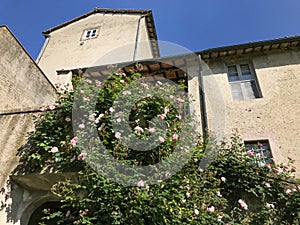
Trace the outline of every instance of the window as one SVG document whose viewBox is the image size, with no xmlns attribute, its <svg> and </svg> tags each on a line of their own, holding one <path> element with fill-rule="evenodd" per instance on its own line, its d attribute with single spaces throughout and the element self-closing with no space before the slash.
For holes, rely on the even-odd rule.
<svg viewBox="0 0 300 225">
<path fill-rule="evenodd" d="M 258 164 L 260 166 L 264 166 L 273 162 L 271 161 L 272 155 L 270 147 L 268 140 L 262 140 L 260 141 L 246 141 L 244 142 L 246 150 L 249 151 L 251 151 L 250 154 L 253 154 L 254 159 L 254 163 Z"/>
<path fill-rule="evenodd" d="M 257 83 L 256 77 L 252 68 L 250 64 L 244 63 L 246 64 L 242 64 L 228 65 L 227 68 L 228 79 L 230 84 L 232 96 L 233 100 L 237 100 L 237 101 L 241 100 L 259 98 L 261 97 Z"/>
<path fill-rule="evenodd" d="M 88 39 L 95 38 L 97 37 L 99 32 L 99 28 L 92 28 L 94 29 L 89 29 L 84 31 L 82 36 L 82 40 L 86 40 Z"/>
</svg>

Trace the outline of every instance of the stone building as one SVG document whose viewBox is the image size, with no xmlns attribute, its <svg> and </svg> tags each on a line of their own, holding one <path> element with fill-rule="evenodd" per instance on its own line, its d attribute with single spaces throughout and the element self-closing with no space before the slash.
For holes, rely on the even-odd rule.
<svg viewBox="0 0 300 225">
<path fill-rule="evenodd" d="M 208 124 L 212 124 L 214 119 L 213 113 L 220 109 L 223 115 L 215 115 L 218 119 L 220 116 L 225 123 L 217 122 L 214 126 L 213 130 L 217 130 L 227 137 L 231 130 L 236 128 L 244 141 L 247 148 L 251 148 L 260 143 L 262 147 L 257 149 L 259 153 L 264 154 L 266 158 L 273 157 L 276 163 L 287 161 L 287 156 L 296 160 L 296 164 L 300 167 L 300 156 L 297 144 L 300 140 L 300 131 L 298 126 L 300 107 L 300 55 L 299 46 L 300 36 L 278 39 L 225 47 L 207 50 L 200 52 L 202 58 L 206 63 L 203 69 L 204 88 L 206 93 L 209 107 L 207 106 Z M 214 100 L 216 89 L 220 91 L 220 96 L 222 97 L 222 104 L 219 104 L 221 101 Z M 264 151 L 268 149 L 270 152 Z"/>
<path fill-rule="evenodd" d="M 42 174 L 32 174 L 20 176 L 9 176 L 18 164 L 17 152 L 26 142 L 26 133 L 33 130 L 32 114 L 39 111 L 40 106 L 51 104 L 55 101 L 55 83 L 70 83 L 72 71 L 83 68 L 84 76 L 100 76 L 104 77 L 120 67 L 126 72 L 136 70 L 154 80 L 165 79 L 173 80 L 186 79 L 188 86 L 188 91 L 196 101 L 191 105 L 198 119 L 199 129 L 204 134 L 209 130 L 219 139 L 228 138 L 234 129 L 237 129 L 247 148 L 255 150 L 258 163 L 265 165 L 272 156 L 276 163 L 284 162 L 288 156 L 296 160 L 296 165 L 300 168 L 300 155 L 297 151 L 297 144 L 300 140 L 298 122 L 300 118 L 300 65 L 299 36 L 236 45 L 210 49 L 192 53 L 160 58 L 154 21 L 151 11 L 133 10 L 94 9 L 93 11 L 43 32 L 46 40 L 35 63 L 6 26 L 0 27 L 0 51 L 2 56 L 0 60 L 1 92 L 0 106 L 1 142 L 1 186 L 7 195 L 2 198 L 4 210 L 0 211 L 0 224 L 34 224 L 34 218 L 38 213 L 39 208 L 45 204 L 53 205 L 56 200 L 50 193 L 51 184 L 57 180 L 74 175 L 62 174 L 58 175 Z M 10 181 L 9 187 L 6 182 Z"/>
<path fill-rule="evenodd" d="M 2 208 L 0 212 L 0 224 L 19 224 L 23 209 L 28 206 L 22 205 L 22 201 L 26 202 L 26 195 L 14 192 L 14 187 L 10 188 L 10 180 L 9 176 L 18 164 L 18 159 L 17 154 L 21 146 L 26 143 L 27 133 L 34 129 L 33 113 L 38 113 L 41 105 L 46 105 L 51 104 L 56 100 L 55 88 L 35 62 L 29 55 L 11 32 L 6 26 L 0 26 L 0 51 L 1 55 L 0 62 L 0 74 L 1 78 L 0 85 L 0 92 L 1 96 L 0 105 L 0 126 L 1 124 L 0 134 L 1 144 L 0 177 L 2 192 L 1 196 Z"/>
<path fill-rule="evenodd" d="M 86 14 L 43 32 L 45 38 L 45 42 L 37 59 L 37 63 L 53 83 L 62 83 L 69 82 L 70 77 L 66 74 L 70 69 L 83 68 L 101 65 L 151 58 L 159 56 L 159 51 L 155 41 L 157 38 L 151 11 L 143 10 L 119 10 L 101 9 L 98 8 Z"/>
</svg>

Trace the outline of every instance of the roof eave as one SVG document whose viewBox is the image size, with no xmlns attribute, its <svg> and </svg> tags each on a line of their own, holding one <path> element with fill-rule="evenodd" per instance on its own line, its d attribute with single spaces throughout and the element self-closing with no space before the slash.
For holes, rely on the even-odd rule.
<svg viewBox="0 0 300 225">
<path fill-rule="evenodd" d="M 64 27 L 70 24 L 85 18 L 96 13 L 107 13 L 126 14 L 147 14 L 152 15 L 152 11 L 150 10 L 131 10 L 115 9 L 97 8 L 94 9 L 94 10 L 84 14 L 80 16 L 70 20 L 57 26 L 53 27 L 42 32 L 43 35 L 47 35 L 54 31 Z M 153 20 L 153 17 L 152 18 Z"/>
<path fill-rule="evenodd" d="M 197 52 L 197 54 L 201 55 L 203 59 L 209 59 L 221 57 L 234 55 L 238 55 L 250 53 L 259 52 L 269 51 L 279 49 L 283 49 L 298 48 L 300 45 L 300 36 L 295 36 L 293 37 L 287 37 L 281 38 L 262 41 L 257 42 L 253 42 L 235 45 L 221 47 L 208 49 Z"/>
</svg>

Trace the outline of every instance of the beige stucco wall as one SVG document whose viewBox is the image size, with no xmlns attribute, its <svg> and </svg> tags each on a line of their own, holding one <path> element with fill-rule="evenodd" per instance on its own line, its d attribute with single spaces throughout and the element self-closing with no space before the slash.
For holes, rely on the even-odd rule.
<svg viewBox="0 0 300 225">
<path fill-rule="evenodd" d="M 3 26 L 0 29 L 0 94 L 0 145 L 0 189 L 1 187 L 0 201 L 5 204 L 0 213 L 0 224 L 19 224 L 19 219 L 21 216 L 20 210 L 25 210 L 20 207 L 22 196 L 17 196 L 13 197 L 14 188 L 11 189 L 9 176 L 18 164 L 18 159 L 17 154 L 21 147 L 26 143 L 27 133 L 34 129 L 33 111 L 38 111 L 41 106 L 55 103 L 56 98 L 55 89 L 35 63 L 25 51 L 7 27 Z M 30 114 L 28 111 L 32 111 Z"/>
<path fill-rule="evenodd" d="M 189 107 L 190 111 L 190 115 L 193 116 L 196 130 L 195 131 L 195 132 L 202 133 L 202 120 L 200 108 L 200 91 L 202 87 L 199 83 L 199 74 L 201 69 L 198 62 L 197 58 L 193 58 L 195 59 L 191 61 L 187 61 L 187 67 L 188 85 L 188 95 L 190 99 L 190 105 Z"/>
<path fill-rule="evenodd" d="M 9 176 L 14 169 L 18 166 L 18 160 L 17 153 L 21 146 L 26 143 L 26 137 L 28 132 L 33 130 L 33 123 L 32 114 L 18 114 L 14 115 L 0 116 L 0 145 L 1 149 L 0 153 L 1 157 L 0 164 L 1 169 L 0 174 L 1 187 L 3 191 L 0 195 L 0 200 L 6 205 L 0 212 L 0 224 L 19 224 L 19 220 L 22 215 L 19 211 L 25 210 L 17 207 L 22 204 L 23 196 L 16 196 L 14 197 Z M 20 187 L 16 186 L 13 190 Z"/>
<path fill-rule="evenodd" d="M 3 26 L 0 29 L 0 38 L 1 36 L 0 45 L 0 87 L 0 113 L 18 109 L 19 110 L 25 110 L 36 109 L 44 104 L 54 101 L 54 89 L 38 67 L 34 63 L 34 62 L 25 51 L 15 38 L 10 32 L 7 27 Z"/>
<path fill-rule="evenodd" d="M 103 65 L 122 62 L 132 61 L 134 52 L 136 38 L 140 15 L 113 14 L 97 13 L 80 20 L 72 23 L 60 29 L 51 32 L 49 37 L 45 40 L 45 43 L 37 60 L 38 64 L 53 83 L 62 83 L 69 82 L 70 75 L 63 75 L 57 76 L 57 70 L 65 70 Z M 146 28 L 145 17 L 140 20 L 139 44 L 136 59 L 142 59 L 151 58 L 152 54 L 150 46 L 148 42 L 148 32 Z M 82 35 L 84 30 L 90 29 L 99 27 L 99 34 L 97 38 L 85 40 L 81 40 Z"/>
<path fill-rule="evenodd" d="M 271 52 L 263 54 L 245 55 L 242 57 L 223 57 L 222 59 L 212 60 L 205 65 L 204 78 L 208 109 L 209 128 L 217 132 L 219 136 L 229 137 L 233 129 L 237 128 L 243 140 L 259 140 L 268 139 L 269 141 L 273 156 L 276 162 L 286 162 L 288 156 L 296 160 L 296 164 L 300 169 L 300 152 L 298 143 L 300 142 L 300 130 L 299 126 L 300 116 L 300 51 L 296 50 L 285 50 L 283 51 Z M 254 67 L 263 98 L 239 101 L 233 101 L 231 97 L 231 93 L 225 66 L 227 63 L 231 63 L 248 62 L 252 62 Z M 215 121 L 223 121 L 223 123 L 215 123 Z M 219 107 L 219 111 L 215 110 Z"/>
</svg>

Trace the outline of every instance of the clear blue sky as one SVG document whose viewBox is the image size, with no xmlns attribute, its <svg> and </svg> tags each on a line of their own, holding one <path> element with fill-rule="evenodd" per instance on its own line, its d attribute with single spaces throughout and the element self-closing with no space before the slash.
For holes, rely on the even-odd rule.
<svg viewBox="0 0 300 225">
<path fill-rule="evenodd" d="M 193 51 L 197 51 L 209 48 L 242 43 L 251 42 L 288 36 L 300 35 L 300 0 L 51 0 L 47 1 L 43 0 L 1 0 L 0 5 L 0 25 L 7 24 L 23 45 L 35 59 L 45 39 L 40 32 L 49 28 L 57 25 L 92 10 L 97 7 L 107 8 L 136 9 L 152 9 L 154 16 L 157 32 L 159 40 L 172 42 L 183 46 Z"/>
</svg>

